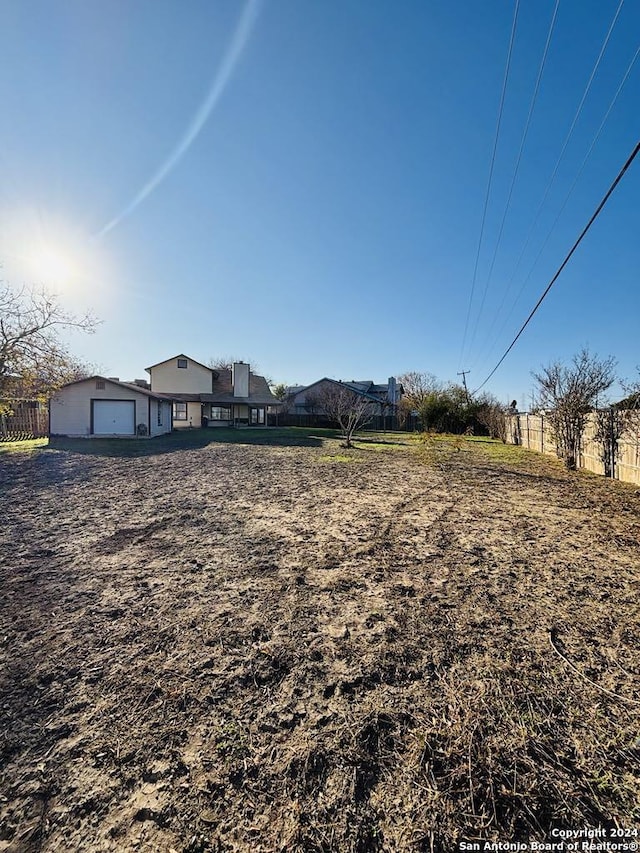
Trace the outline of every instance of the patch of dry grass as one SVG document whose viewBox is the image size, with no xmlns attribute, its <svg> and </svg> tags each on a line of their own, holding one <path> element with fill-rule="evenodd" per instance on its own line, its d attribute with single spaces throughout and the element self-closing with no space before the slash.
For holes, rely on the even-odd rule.
<svg viewBox="0 0 640 853">
<path fill-rule="evenodd" d="M 313 446 L 295 445 L 283 434 L 281 447 L 222 443 L 177 447 L 170 454 L 124 458 L 55 451 L 36 458 L 7 455 L 0 472 L 4 503 L 1 578 L 5 624 L 0 645 L 2 844 L 13 853 L 63 850 L 294 851 L 298 853 L 366 853 L 370 851 L 456 851 L 460 840 L 547 840 L 551 829 L 640 823 L 640 619 L 639 614 L 640 498 L 627 488 L 566 472 L 545 457 L 508 450 L 487 442 L 435 437 L 407 440 L 407 452 L 342 452 L 332 436 Z"/>
<path fill-rule="evenodd" d="M 16 441 L 0 441 L 0 454 L 5 453 L 25 453 L 29 454 L 47 447 L 49 442 L 48 438 L 38 438 Z"/>
</svg>

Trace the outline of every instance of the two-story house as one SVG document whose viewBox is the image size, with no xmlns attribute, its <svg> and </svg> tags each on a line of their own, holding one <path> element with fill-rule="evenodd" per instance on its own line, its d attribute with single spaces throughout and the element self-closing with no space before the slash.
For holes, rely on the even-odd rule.
<svg viewBox="0 0 640 853">
<path fill-rule="evenodd" d="M 217 369 L 211 368 L 182 353 L 145 369 L 150 374 L 150 387 L 152 392 L 169 395 L 173 400 L 173 428 L 241 425 L 265 426 L 267 422 L 266 407 L 276 407 L 282 404 L 272 395 L 265 378 L 251 372 L 250 365 L 244 362 L 234 362 L 231 369 Z"/>
</svg>

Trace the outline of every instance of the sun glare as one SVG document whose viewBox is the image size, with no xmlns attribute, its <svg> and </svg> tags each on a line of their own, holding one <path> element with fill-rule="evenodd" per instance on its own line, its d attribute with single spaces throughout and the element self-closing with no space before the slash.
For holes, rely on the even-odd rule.
<svg viewBox="0 0 640 853">
<path fill-rule="evenodd" d="M 42 246 L 33 251 L 28 257 L 27 262 L 30 268 L 30 277 L 37 283 L 57 287 L 64 287 L 73 283 L 80 273 L 79 263 L 67 252 L 61 249 L 50 246 Z"/>
<path fill-rule="evenodd" d="M 0 279 L 18 288 L 24 286 L 44 289 L 61 297 L 68 306 L 103 311 L 115 294 L 113 265 L 110 253 L 83 228 L 57 218 L 43 210 L 25 209 L 11 210 L 11 215 L 3 216 L 4 211 L 0 209 Z"/>
</svg>

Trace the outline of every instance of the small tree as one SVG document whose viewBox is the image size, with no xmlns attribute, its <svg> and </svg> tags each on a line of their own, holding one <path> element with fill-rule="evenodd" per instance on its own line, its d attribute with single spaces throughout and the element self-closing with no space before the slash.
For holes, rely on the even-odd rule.
<svg viewBox="0 0 640 853">
<path fill-rule="evenodd" d="M 604 465 L 604 477 L 615 477 L 615 465 L 619 455 L 619 441 L 628 428 L 626 412 L 612 406 L 606 409 L 599 409 L 594 412 L 595 424 L 594 438 L 599 446 L 600 458 Z"/>
<path fill-rule="evenodd" d="M 621 384 L 627 396 L 622 400 L 615 404 L 615 408 L 624 425 L 623 432 L 626 439 L 631 441 L 635 444 L 637 449 L 640 449 L 640 377 L 630 381 L 621 381 Z"/>
<path fill-rule="evenodd" d="M 327 383 L 318 394 L 318 403 L 324 411 L 329 419 L 338 423 L 345 439 L 346 447 L 351 447 L 354 433 L 372 420 L 375 403 L 367 398 L 348 387 L 337 383 Z"/>
<path fill-rule="evenodd" d="M 277 425 L 279 415 L 285 415 L 289 413 L 292 400 L 292 396 L 287 391 L 287 387 L 282 382 L 271 387 L 271 390 L 275 398 L 280 401 L 281 405 L 276 408 L 276 423 Z"/>
<path fill-rule="evenodd" d="M 90 314 L 78 317 L 63 309 L 55 296 L 41 290 L 23 288 L 16 290 L 3 284 L 0 288 L 0 399 L 11 397 L 18 388 L 21 396 L 45 397 L 63 384 L 86 375 L 86 367 L 70 354 L 60 338 L 61 331 L 74 329 L 93 334 L 99 322 Z"/>
<path fill-rule="evenodd" d="M 485 394 L 477 400 L 477 407 L 475 411 L 475 416 L 479 423 L 486 428 L 491 438 L 499 439 L 506 444 L 506 407 L 490 394 Z"/>
<path fill-rule="evenodd" d="M 616 363 L 614 358 L 600 359 L 595 355 L 591 355 L 587 348 L 583 348 L 572 360 L 572 364 L 568 366 L 558 361 L 552 363 L 542 369 L 540 373 L 532 373 L 538 385 L 539 405 L 546 413 L 556 443 L 558 456 L 564 460 L 567 469 L 576 470 L 580 442 L 585 426 L 586 415 L 596 406 L 600 396 L 611 387 L 615 380 L 614 368 Z"/>
<path fill-rule="evenodd" d="M 320 406 L 320 400 L 319 396 L 315 393 L 311 392 L 306 394 L 304 398 L 304 407 L 307 412 L 311 415 L 315 414 Z"/>
</svg>

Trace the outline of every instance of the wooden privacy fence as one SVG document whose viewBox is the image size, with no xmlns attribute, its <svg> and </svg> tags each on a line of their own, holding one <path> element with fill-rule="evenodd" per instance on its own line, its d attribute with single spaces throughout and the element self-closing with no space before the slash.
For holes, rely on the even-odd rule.
<svg viewBox="0 0 640 853">
<path fill-rule="evenodd" d="M 579 468 L 626 482 L 640 484 L 640 415 L 636 412 L 619 413 L 626 424 L 626 428 L 620 437 L 616 438 L 613 422 L 611 420 L 610 440 L 605 443 L 596 438 L 597 428 L 597 416 L 595 412 L 588 415 L 585 429 L 580 444 L 577 462 Z M 507 415 L 507 442 L 550 455 L 559 456 L 548 416 L 523 413 Z M 613 419 L 614 413 L 607 409 L 604 423 L 607 428 L 609 418 Z"/>
<path fill-rule="evenodd" d="M 45 409 L 26 408 L 16 410 L 10 414 L 0 415 L 0 441 L 16 441 L 48 436 L 48 413 Z"/>
</svg>

